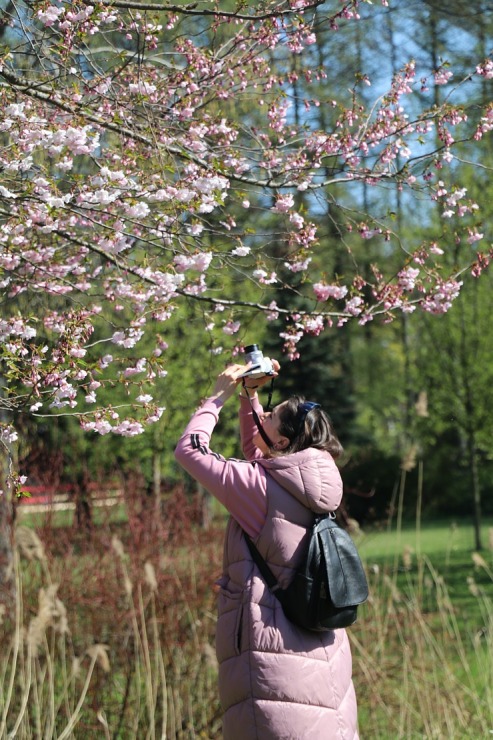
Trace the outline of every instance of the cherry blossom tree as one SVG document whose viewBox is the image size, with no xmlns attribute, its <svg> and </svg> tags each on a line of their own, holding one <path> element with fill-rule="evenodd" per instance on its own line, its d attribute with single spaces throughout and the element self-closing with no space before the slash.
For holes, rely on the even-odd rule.
<svg viewBox="0 0 493 740">
<path fill-rule="evenodd" d="M 363 0 L 269 0 L 261 4 L 245 0 L 172 4 L 129 0 L 10 0 L 5 8 L 0 63 L 0 167 L 0 282 L 4 297 L 0 316 L 1 364 L 5 387 L 0 402 L 6 412 L 78 414 L 84 430 L 133 436 L 160 418 L 164 410 L 153 398 L 153 385 L 166 374 L 166 322 L 186 299 L 207 303 L 208 331 L 216 335 L 219 352 L 225 336 L 231 338 L 233 352 L 241 352 L 240 329 L 246 315 L 256 314 L 267 322 L 285 317 L 281 343 L 290 359 L 297 356 L 300 337 L 351 322 L 387 321 L 403 311 L 446 312 L 460 292 L 463 271 L 479 274 L 492 257 L 489 248 L 482 249 L 481 213 L 454 177 L 455 142 L 469 140 L 477 147 L 493 126 L 493 103 L 472 112 L 449 63 L 424 76 L 411 59 L 371 98 L 372 79 L 361 69 L 351 89 L 336 99 L 328 88 L 323 101 L 314 97 L 324 86 L 328 70 L 314 67 L 310 52 L 322 23 L 331 30 L 335 53 L 348 24 L 358 23 Z M 430 205 L 440 204 L 444 218 L 460 215 L 463 226 L 454 237 L 471 245 L 469 258 L 451 270 L 441 258 L 451 245 L 439 240 L 403 244 L 386 215 L 345 209 L 343 194 L 361 187 L 397 188 L 421 221 Z M 372 266 L 372 277 L 359 271 L 328 275 L 320 266 L 324 247 L 317 230 L 316 200 L 318 192 L 346 212 L 345 233 L 364 243 L 379 237 L 393 257 Z M 467 73 L 468 83 L 493 79 L 493 59 L 478 59 Z M 288 274 L 303 274 L 301 309 L 293 308 L 293 294 L 283 307 L 278 296 L 291 291 Z M 101 402 L 101 389 L 119 385 L 127 397 L 122 407 Z M 317 128 L 308 109 L 324 104 L 330 112 L 328 129 Z M 307 116 L 293 116 L 293 88 L 300 80 Z M 245 301 L 223 275 L 243 276 L 252 297 Z M 428 104 L 425 93 L 432 85 L 447 88 L 443 104 Z M 3 425 L 2 440 L 7 446 L 16 438 L 15 419 Z M 283 256 L 269 248 L 273 217 Z"/>
</svg>

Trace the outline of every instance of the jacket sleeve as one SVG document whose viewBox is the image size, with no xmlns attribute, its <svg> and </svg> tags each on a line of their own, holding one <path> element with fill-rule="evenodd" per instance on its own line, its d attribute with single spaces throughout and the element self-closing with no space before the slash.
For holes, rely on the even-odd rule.
<svg viewBox="0 0 493 740">
<path fill-rule="evenodd" d="M 266 488 L 266 474 L 262 467 L 253 462 L 233 459 L 227 459 L 208 449 L 212 432 L 218 420 L 221 403 L 217 400 L 209 399 L 193 415 L 175 449 L 175 458 L 190 475 L 220 501 L 243 529 L 252 537 L 259 535 L 264 524 L 267 511 Z"/>
</svg>

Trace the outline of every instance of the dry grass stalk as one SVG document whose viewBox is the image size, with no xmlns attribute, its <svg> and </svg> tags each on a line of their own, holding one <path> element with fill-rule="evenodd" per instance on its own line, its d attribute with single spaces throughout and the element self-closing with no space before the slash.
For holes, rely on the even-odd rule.
<svg viewBox="0 0 493 740">
<path fill-rule="evenodd" d="M 43 544 L 34 530 L 26 526 L 18 525 L 15 530 L 15 542 L 21 555 L 29 560 L 37 560 L 42 562 L 46 560 L 46 556 Z"/>
<path fill-rule="evenodd" d="M 404 548 L 402 557 L 403 561 L 403 565 L 406 570 L 411 570 L 412 566 L 412 560 L 413 548 L 409 546 L 405 546 Z"/>
<path fill-rule="evenodd" d="M 125 557 L 125 553 L 123 544 L 119 538 L 115 535 L 112 538 L 111 545 L 113 549 L 119 558 L 123 559 Z"/>
<path fill-rule="evenodd" d="M 470 575 L 467 579 L 468 588 L 470 592 L 473 596 L 477 598 L 480 596 L 480 592 L 478 587 L 474 579 Z"/>
<path fill-rule="evenodd" d="M 94 644 L 86 650 L 87 655 L 93 660 L 101 667 L 104 672 L 109 673 L 111 669 L 108 654 L 109 646 L 104 644 Z"/>
<path fill-rule="evenodd" d="M 133 589 L 133 585 L 127 573 L 125 571 L 123 578 L 124 589 L 127 596 L 131 597 Z"/>
<path fill-rule="evenodd" d="M 475 567 L 484 569 L 484 570 L 493 581 L 493 572 L 486 560 L 477 552 L 472 553 L 472 557 Z"/>
<path fill-rule="evenodd" d="M 472 557 L 474 564 L 477 568 L 483 568 L 487 569 L 489 567 L 488 566 L 486 562 L 482 556 L 477 552 L 473 552 Z"/>
<path fill-rule="evenodd" d="M 393 602 L 399 603 L 403 600 L 400 592 L 394 581 L 387 575 L 385 574 L 383 578 L 385 584 L 388 589 L 391 596 Z"/>
<path fill-rule="evenodd" d="M 30 622 L 27 634 L 27 643 L 32 655 L 36 657 L 44 640 L 45 634 L 48 627 L 52 627 L 58 632 L 62 634 L 69 633 L 66 608 L 57 596 L 58 584 L 53 584 L 44 589 L 40 589 L 38 597 L 38 613 Z"/>
<path fill-rule="evenodd" d="M 411 472 L 416 466 L 417 462 L 418 446 L 416 443 L 412 443 L 404 455 L 401 462 L 401 469 L 406 472 Z"/>
<path fill-rule="evenodd" d="M 156 592 L 158 589 L 158 585 L 155 572 L 154 566 L 148 560 L 144 565 L 145 580 L 147 584 L 152 592 Z"/>
<path fill-rule="evenodd" d="M 80 675 L 81 671 L 81 661 L 79 657 L 74 656 L 72 662 L 72 666 L 71 675 L 73 678 L 77 678 Z"/>
<path fill-rule="evenodd" d="M 79 721 L 82 708 L 86 699 L 87 694 L 96 662 L 100 662 L 101 658 L 100 651 L 93 651 L 91 656 L 91 664 L 87 673 L 84 685 L 77 704 L 70 717 L 69 717 L 67 725 L 58 737 L 58 740 L 66 740 L 68 738 L 73 736 L 73 730 L 75 726 Z M 93 646 L 94 649 L 99 646 Z"/>
<path fill-rule="evenodd" d="M 428 399 L 426 391 L 420 391 L 415 406 L 417 416 L 425 418 L 429 416 L 428 409 Z"/>
<path fill-rule="evenodd" d="M 203 654 L 205 661 L 206 665 L 211 669 L 217 671 L 218 667 L 218 663 L 215 650 L 209 643 L 203 643 Z"/>
</svg>

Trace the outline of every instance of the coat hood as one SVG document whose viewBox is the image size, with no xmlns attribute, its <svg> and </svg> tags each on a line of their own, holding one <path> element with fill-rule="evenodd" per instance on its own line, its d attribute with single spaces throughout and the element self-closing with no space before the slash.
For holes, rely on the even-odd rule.
<svg viewBox="0 0 493 740">
<path fill-rule="evenodd" d="M 274 480 L 304 505 L 316 513 L 327 513 L 336 510 L 341 501 L 343 488 L 341 476 L 333 458 L 328 452 L 311 448 L 299 452 L 272 458 L 264 458 L 257 461 Z"/>
</svg>

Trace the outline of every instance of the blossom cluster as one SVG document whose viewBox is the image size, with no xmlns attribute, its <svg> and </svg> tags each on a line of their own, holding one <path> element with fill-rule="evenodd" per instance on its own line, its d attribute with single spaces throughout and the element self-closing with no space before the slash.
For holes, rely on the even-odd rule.
<svg viewBox="0 0 493 740">
<path fill-rule="evenodd" d="M 299 356 L 299 339 L 354 320 L 362 324 L 379 315 L 422 308 L 436 313 L 448 310 L 461 285 L 441 272 L 437 261 L 444 252 L 438 245 L 409 245 L 399 268 L 370 282 L 356 273 L 339 276 L 325 273 L 319 211 L 312 194 L 331 192 L 331 186 L 395 184 L 398 189 L 439 204 L 443 219 L 463 220 L 463 237 L 470 246 L 484 238 L 475 216 L 478 208 L 459 184 L 448 185 L 445 170 L 452 160 L 458 130 L 468 122 L 463 109 L 450 103 L 411 117 L 407 101 L 420 93 L 415 62 L 408 62 L 391 78 L 387 92 L 367 104 L 355 93 L 350 102 L 329 101 L 331 125 L 321 130 L 309 116 L 321 104 L 311 87 L 323 85 L 328 71 L 312 67 L 310 49 L 317 41 L 316 4 L 310 0 L 271 0 L 234 12 L 220 7 L 208 13 L 193 4 L 171 13 L 164 7 L 150 15 L 102 3 L 32 0 L 27 19 L 10 18 L 19 43 L 1 60 L 0 71 L 6 84 L 0 86 L 2 149 L 0 153 L 0 284 L 8 301 L 0 323 L 0 358 L 14 379 L 10 403 L 40 415 L 46 411 L 78 413 L 85 430 L 133 436 L 160 419 L 164 409 L 153 400 L 153 386 L 167 376 L 165 343 L 158 334 L 183 300 L 201 300 L 212 306 L 207 328 L 223 339 L 242 336 L 241 300 L 217 292 L 217 277 L 226 269 L 240 272 L 258 292 L 253 307 L 269 322 L 285 319 L 280 337 L 291 360 Z M 367 213 L 357 222 L 348 218 L 344 234 L 365 244 L 391 241 L 391 228 Z M 326 16 L 328 29 L 359 21 L 359 2 L 347 0 Z M 284 308 L 278 294 L 298 280 L 302 299 L 312 303 L 313 310 Z M 182 31 L 196 16 L 226 43 L 207 45 L 203 36 Z M 493 128 L 493 106 L 485 106 L 475 133 L 476 141 Z M 292 92 L 297 85 L 303 89 L 306 120 L 296 121 Z M 104 398 L 118 383 L 126 397 L 119 411 Z M 434 85 L 448 85 L 454 72 L 444 67 L 434 71 Z M 477 77 L 492 79 L 491 59 L 476 65 Z M 25 58 L 32 54 L 29 81 L 24 80 Z M 274 218 L 278 250 L 269 248 Z"/>
</svg>

